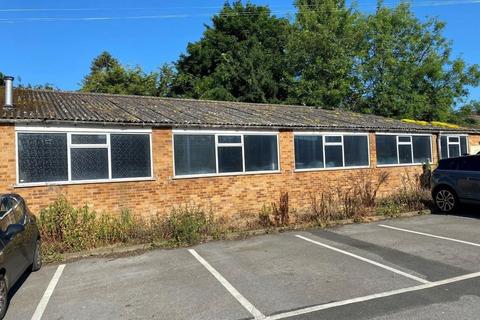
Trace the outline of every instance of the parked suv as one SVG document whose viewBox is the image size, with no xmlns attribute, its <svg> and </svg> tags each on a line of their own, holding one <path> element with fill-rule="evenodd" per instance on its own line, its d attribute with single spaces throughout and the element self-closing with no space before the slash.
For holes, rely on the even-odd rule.
<svg viewBox="0 0 480 320">
<path fill-rule="evenodd" d="M 40 251 L 40 237 L 35 218 L 29 210 L 23 198 L 15 194 L 5 194 L 0 196 L 0 319 L 4 318 L 8 305 L 8 294 L 9 290 L 19 279 L 28 268 L 34 271 L 40 270 L 42 262 Z"/>
<path fill-rule="evenodd" d="M 465 203 L 480 204 L 480 155 L 472 155 L 440 160 L 439 165 L 432 173 L 432 194 L 435 204 L 440 211 L 445 212 L 451 212 L 458 208 L 459 203 Z"/>
</svg>

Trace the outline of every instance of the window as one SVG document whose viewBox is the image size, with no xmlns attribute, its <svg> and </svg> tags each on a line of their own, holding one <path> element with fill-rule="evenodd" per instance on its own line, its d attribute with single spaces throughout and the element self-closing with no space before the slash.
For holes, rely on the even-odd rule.
<svg viewBox="0 0 480 320">
<path fill-rule="evenodd" d="M 369 166 L 369 145 L 367 136 L 344 136 L 345 160 L 345 166 L 349 167 L 354 166 Z"/>
<path fill-rule="evenodd" d="M 443 159 L 439 161 L 439 164 L 438 169 L 445 170 L 458 170 L 460 161 L 457 159 Z"/>
<path fill-rule="evenodd" d="M 67 135 L 62 133 L 18 133 L 17 142 L 18 140 L 18 157 L 19 179 L 19 183 L 33 182 L 68 181 Z"/>
<path fill-rule="evenodd" d="M 413 155 L 412 148 L 413 150 L 412 141 L 412 137 L 410 136 L 399 136 L 397 137 L 398 149 L 398 153 L 399 163 L 402 164 L 406 164 L 413 163 Z"/>
<path fill-rule="evenodd" d="M 480 164 L 479 157 L 463 157 L 465 158 L 461 158 L 463 162 L 463 166 L 462 166 L 461 170 L 472 171 L 480 172 Z"/>
<path fill-rule="evenodd" d="M 414 163 L 426 163 L 431 162 L 431 137 L 429 136 L 413 136 L 413 151 Z"/>
<path fill-rule="evenodd" d="M 215 146 L 215 135 L 174 135 L 175 175 L 204 174 L 216 173 Z"/>
<path fill-rule="evenodd" d="M 304 136 L 296 135 L 294 139 L 295 151 L 295 165 L 296 169 L 324 168 L 323 155 L 323 136 Z"/>
<path fill-rule="evenodd" d="M 13 208 L 15 203 L 11 197 L 9 196 L 3 196 L 0 200 L 0 229 L 3 233 L 7 230 L 8 226 L 15 223 L 15 217 L 13 213 Z"/>
<path fill-rule="evenodd" d="M 475 164 L 478 163 L 478 159 L 465 157 L 461 157 L 463 158 L 453 159 L 449 159 L 449 161 L 453 161 L 457 164 L 456 165 L 453 169 L 450 170 L 470 171 L 478 171 L 478 165 Z"/>
<path fill-rule="evenodd" d="M 278 160 L 277 139 L 277 135 L 244 135 L 245 161 L 245 170 L 250 172 L 257 171 L 273 171 L 278 170 Z"/>
<path fill-rule="evenodd" d="M 376 137 L 377 161 L 378 165 L 420 164 L 424 163 L 431 162 L 432 158 L 431 141 L 431 136 L 427 135 L 398 135 L 378 134 Z"/>
<path fill-rule="evenodd" d="M 61 182 L 63 183 L 96 180 L 112 180 L 130 178 L 151 178 L 151 162 L 150 133 L 95 133 L 59 132 L 54 133 L 32 132 L 17 132 L 18 146 L 18 180 L 19 184 L 30 183 Z"/>
<path fill-rule="evenodd" d="M 362 134 L 323 135 L 317 134 L 312 135 L 300 134 L 296 134 L 294 138 L 295 152 L 295 166 L 296 170 L 300 170 L 349 167 L 369 167 L 369 155 L 368 134 Z"/>
<path fill-rule="evenodd" d="M 24 225 L 25 223 L 25 217 L 26 219 L 25 213 L 24 206 L 23 202 L 19 201 L 16 199 L 12 199 L 14 204 L 13 210 L 13 214 L 15 222 L 15 224 L 20 224 Z"/>
<path fill-rule="evenodd" d="M 84 180 L 105 179 L 109 179 L 108 154 L 107 134 L 95 135 L 72 134 L 71 137 L 70 151 L 71 171 L 71 180 Z"/>
<path fill-rule="evenodd" d="M 25 213 L 23 203 L 19 201 L 13 197 L 9 196 L 3 196 L 0 200 L 0 231 L 5 232 L 10 225 L 15 224 L 25 224 Z"/>
<path fill-rule="evenodd" d="M 278 171 L 278 139 L 277 134 L 229 133 L 195 133 L 183 132 L 174 134 L 174 152 L 175 176 L 208 175 L 271 171 Z"/>
<path fill-rule="evenodd" d="M 243 172 L 242 136 L 238 135 L 233 136 L 220 135 L 218 138 L 218 169 L 219 173 L 238 172 Z"/>
<path fill-rule="evenodd" d="M 473 156 L 469 157 L 453 158 L 444 159 L 440 160 L 438 168 L 442 170 L 452 170 L 469 171 L 473 171 L 480 172 L 480 162 L 477 156 Z"/>
<path fill-rule="evenodd" d="M 392 135 L 377 135 L 376 138 L 377 162 L 377 164 L 381 165 L 390 164 L 398 164 L 397 147 L 396 136 Z"/>
<path fill-rule="evenodd" d="M 443 159 L 457 157 L 463 155 L 468 154 L 468 144 L 466 135 L 440 135 L 440 158 Z"/>
<path fill-rule="evenodd" d="M 112 178 L 124 178 L 147 177 L 151 177 L 151 171 L 150 136 L 145 134 L 137 134 L 133 135 L 129 134 L 111 134 L 110 136 L 111 150 Z"/>
</svg>

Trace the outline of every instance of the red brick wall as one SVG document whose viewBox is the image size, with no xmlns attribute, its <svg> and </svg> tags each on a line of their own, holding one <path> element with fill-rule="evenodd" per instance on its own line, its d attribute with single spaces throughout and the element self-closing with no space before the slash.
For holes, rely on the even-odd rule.
<svg viewBox="0 0 480 320">
<path fill-rule="evenodd" d="M 469 138 L 469 143 L 470 151 L 468 152 L 472 153 L 480 151 L 480 135 L 470 135 Z"/>
<path fill-rule="evenodd" d="M 289 131 L 280 131 L 280 161 L 281 173 L 184 179 L 173 179 L 172 133 L 171 129 L 154 129 L 152 133 L 154 172 L 155 179 L 151 181 L 102 183 L 40 187 L 15 187 L 16 175 L 15 165 L 14 126 L 1 125 L 0 143 L 3 147 L 0 162 L 0 179 L 1 192 L 15 192 L 25 197 L 31 209 L 36 212 L 49 204 L 62 194 L 77 207 L 87 203 L 99 211 L 118 213 L 123 208 L 129 208 L 135 213 L 145 215 L 169 212 L 173 206 L 189 203 L 209 207 L 217 214 L 228 215 L 241 212 L 257 214 L 264 204 L 270 204 L 278 199 L 281 191 L 289 191 L 291 207 L 298 209 L 307 209 L 310 202 L 310 192 L 326 188 L 334 191 L 337 187 L 344 188 L 352 185 L 351 175 L 359 172 L 359 169 L 306 172 L 294 172 L 293 132 Z M 371 169 L 361 169 L 365 172 L 377 173 L 383 171 L 389 173 L 389 179 L 380 192 L 383 196 L 396 190 L 407 177 L 413 177 L 421 172 L 421 166 L 376 168 L 375 135 L 370 133 Z M 436 136 L 433 138 L 434 160 L 437 160 Z M 474 138 L 480 141 L 480 137 Z"/>
</svg>

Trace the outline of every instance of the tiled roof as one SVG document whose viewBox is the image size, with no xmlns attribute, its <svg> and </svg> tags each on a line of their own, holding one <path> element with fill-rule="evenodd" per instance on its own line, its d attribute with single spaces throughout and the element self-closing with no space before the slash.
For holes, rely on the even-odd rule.
<svg viewBox="0 0 480 320">
<path fill-rule="evenodd" d="M 474 126 L 475 127 L 480 128 L 480 114 L 476 114 L 470 117 L 476 122 Z"/>
<path fill-rule="evenodd" d="M 307 129 L 401 131 L 430 132 L 447 131 L 478 132 L 478 129 L 453 129 L 407 123 L 398 120 L 337 110 L 327 110 L 319 108 L 302 106 L 244 103 L 152 97 L 53 91 L 22 89 L 14 89 L 14 107 L 11 111 L 1 107 L 4 103 L 4 88 L 0 86 L 0 122 L 10 122 L 21 123 L 25 122 L 48 123 L 82 123 L 115 124 L 179 127 L 284 128 Z"/>
</svg>

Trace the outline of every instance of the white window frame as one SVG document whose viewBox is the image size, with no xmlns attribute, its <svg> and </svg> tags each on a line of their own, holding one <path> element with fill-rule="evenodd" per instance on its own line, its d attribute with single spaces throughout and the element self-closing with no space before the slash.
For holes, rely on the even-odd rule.
<svg viewBox="0 0 480 320">
<path fill-rule="evenodd" d="M 111 158 L 110 137 L 110 133 L 97 133 L 94 135 L 104 135 L 107 141 L 103 144 L 74 144 L 72 141 L 72 135 L 88 135 L 84 133 L 71 132 L 67 132 L 67 147 L 68 177 L 68 182 L 85 181 L 85 180 L 89 181 L 94 179 L 72 180 L 72 175 L 71 168 L 72 170 L 71 161 L 72 157 L 71 156 L 72 149 L 87 149 L 85 148 L 94 149 L 107 149 L 108 158 L 108 180 L 112 180 Z M 92 133 L 87 134 L 92 136 Z M 104 179 L 96 179 L 99 180 L 106 180 Z"/>
<path fill-rule="evenodd" d="M 413 150 L 413 136 L 426 136 L 430 137 L 430 154 L 431 158 L 429 163 L 432 164 L 433 162 L 433 149 L 432 134 L 410 133 L 405 133 L 377 132 L 374 136 L 381 135 L 385 135 L 396 136 L 397 162 L 396 164 L 378 164 L 378 150 L 377 153 L 377 162 L 376 167 L 389 167 L 412 166 L 416 166 L 423 165 L 423 163 L 418 163 L 414 162 L 415 160 Z M 412 163 L 400 163 L 399 145 L 410 145 L 411 147 Z M 410 142 L 400 142 L 399 139 L 401 137 L 410 137 Z"/>
<path fill-rule="evenodd" d="M 400 164 L 409 164 L 414 163 L 413 143 L 413 136 L 409 135 L 399 135 L 396 137 L 397 147 L 397 163 Z M 412 162 L 410 163 L 400 163 L 400 153 L 399 155 L 400 146 L 410 146 L 410 151 Z M 399 140 L 401 139 L 399 138 L 407 138 L 410 140 L 404 142 Z"/>
<path fill-rule="evenodd" d="M 154 172 L 153 164 L 152 141 L 152 132 L 151 128 L 145 129 L 130 128 L 122 129 L 117 129 L 78 127 L 42 127 L 16 126 L 15 131 L 16 176 L 16 183 L 15 187 L 25 187 L 40 186 L 59 185 L 80 184 L 101 183 L 120 182 L 141 181 L 154 180 L 153 172 Z M 63 133 L 67 135 L 67 154 L 68 180 L 64 181 L 34 182 L 20 182 L 19 169 L 19 161 L 18 138 L 18 133 L 36 133 L 40 134 L 53 133 Z M 116 178 L 112 178 L 110 138 L 111 134 L 123 134 L 132 135 L 139 134 L 143 135 L 148 134 L 149 138 L 150 156 L 150 176 L 146 177 Z M 108 163 L 109 177 L 106 179 L 97 179 L 75 180 L 71 179 L 71 148 L 108 148 Z M 76 134 L 83 135 L 106 135 L 107 139 L 105 144 L 71 144 L 71 136 Z"/>
<path fill-rule="evenodd" d="M 438 137 L 438 145 L 439 155 L 438 153 L 439 159 L 441 159 L 442 151 L 441 138 L 446 136 L 447 140 L 447 158 L 450 158 L 450 153 L 449 146 L 452 145 L 458 145 L 459 149 L 459 153 L 461 157 L 462 156 L 461 143 L 460 137 L 465 137 L 466 139 L 466 143 L 467 153 L 470 153 L 469 139 L 469 135 L 467 134 L 440 134 Z M 458 142 L 450 142 L 450 138 L 454 137 L 452 138 L 458 138 Z"/>
<path fill-rule="evenodd" d="M 219 134 L 215 135 L 215 145 L 216 167 L 216 172 L 220 174 L 224 174 L 219 172 L 219 157 L 218 159 L 219 154 L 218 149 L 221 147 L 241 147 L 242 153 L 242 171 L 240 172 L 227 172 L 232 174 L 239 173 L 244 173 L 245 171 L 245 162 L 244 141 L 244 135 L 242 134 L 237 134 L 229 133 L 227 134 Z M 235 136 L 235 137 L 239 136 L 240 138 L 240 142 L 238 143 L 220 143 L 219 141 L 219 137 L 221 136 Z"/>
<path fill-rule="evenodd" d="M 244 175 L 267 174 L 281 173 L 280 160 L 280 152 L 279 131 L 250 131 L 242 130 L 244 131 L 230 130 L 199 130 L 177 129 L 173 129 L 172 132 L 173 179 L 184 179 L 195 178 L 210 177 L 233 176 Z M 214 173 L 200 174 L 176 175 L 174 141 L 175 143 L 175 135 L 213 135 L 215 143 L 215 162 L 216 172 Z M 244 137 L 249 135 L 262 135 L 275 136 L 277 143 L 277 162 L 278 170 L 247 171 L 245 169 L 245 160 Z M 242 147 L 243 167 L 243 171 L 239 172 L 233 172 L 219 173 L 218 150 L 219 145 L 221 147 Z M 241 143 L 218 143 L 218 136 L 241 136 Z"/>
<path fill-rule="evenodd" d="M 294 171 L 297 172 L 322 171 L 337 170 L 366 169 L 371 167 L 370 142 L 370 136 L 368 132 L 320 132 L 316 131 L 314 132 L 308 131 L 304 132 L 298 131 L 293 134 L 295 140 L 295 136 L 322 136 L 323 160 L 323 167 L 317 168 L 311 168 L 297 169 L 296 164 L 295 150 L 293 153 Z M 345 157 L 344 136 L 367 136 L 368 154 L 368 165 L 362 166 L 345 166 Z M 326 156 L 325 149 L 326 146 L 342 146 L 342 167 L 326 167 L 326 163 L 325 160 Z M 341 142 L 326 142 L 325 136 L 341 136 Z M 294 147 L 295 149 L 295 143 L 293 143 Z"/>
</svg>

